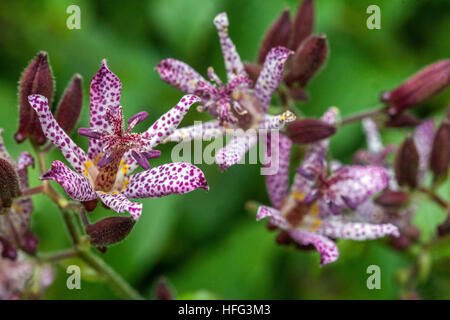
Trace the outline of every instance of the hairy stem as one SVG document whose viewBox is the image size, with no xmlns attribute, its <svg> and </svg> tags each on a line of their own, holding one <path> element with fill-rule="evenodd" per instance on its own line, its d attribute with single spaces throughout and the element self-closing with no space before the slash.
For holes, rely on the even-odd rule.
<svg viewBox="0 0 450 320">
<path fill-rule="evenodd" d="M 359 113 L 346 117 L 341 120 L 341 125 L 345 125 L 363 120 L 365 118 L 372 117 L 382 113 L 386 111 L 386 107 L 379 107 L 377 108 Z"/>
<path fill-rule="evenodd" d="M 423 193 L 425 194 L 438 205 L 445 210 L 447 210 L 449 206 L 449 204 L 438 195 L 431 190 L 427 188 L 423 187 L 419 187 L 418 190 Z"/>
</svg>

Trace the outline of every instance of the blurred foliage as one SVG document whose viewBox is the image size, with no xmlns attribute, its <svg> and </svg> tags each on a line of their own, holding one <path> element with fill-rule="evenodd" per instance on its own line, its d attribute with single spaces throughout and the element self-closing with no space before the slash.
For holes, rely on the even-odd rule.
<svg viewBox="0 0 450 320">
<path fill-rule="evenodd" d="M 103 258 L 142 292 L 150 298 L 155 279 L 162 275 L 166 275 L 181 297 L 221 298 L 302 299 L 395 299 L 401 292 L 400 287 L 393 279 L 398 267 L 411 268 L 414 262 L 409 253 L 396 252 L 388 246 L 385 239 L 362 243 L 339 240 L 341 258 L 335 263 L 319 269 L 317 251 L 303 252 L 275 245 L 274 234 L 266 231 L 264 223 L 256 223 L 252 215 L 246 214 L 244 204 L 249 198 L 268 204 L 263 178 L 257 165 L 238 165 L 221 174 L 217 166 L 199 165 L 205 173 L 211 189 L 209 193 L 198 191 L 182 196 L 170 196 L 162 199 L 144 200 L 144 214 L 132 233 L 124 242 L 110 248 Z M 79 127 L 88 125 L 88 86 L 102 59 L 107 58 L 110 67 L 123 81 L 122 103 L 126 118 L 145 108 L 150 114 L 149 120 L 139 125 L 140 131 L 178 101 L 182 94 L 161 81 L 154 69 L 158 61 L 166 57 L 173 57 L 187 62 L 202 73 L 211 65 L 223 76 L 223 61 L 216 32 L 212 20 L 217 13 L 227 11 L 230 21 L 230 34 L 244 60 L 255 61 L 262 36 L 271 23 L 286 6 L 296 10 L 299 1 L 259 0 L 192 0 L 110 1 L 41 0 L 37 1 L 3 1 L 0 5 L 0 123 L 10 152 L 16 157 L 22 149 L 31 149 L 29 143 L 16 145 L 12 138 L 17 126 L 17 101 L 16 84 L 23 69 L 39 50 L 48 51 L 56 80 L 56 97 L 60 96 L 74 72 L 83 75 L 84 106 Z M 307 88 L 312 100 L 299 106 L 306 115 L 319 116 L 331 105 L 339 106 L 343 115 L 375 107 L 381 91 L 391 89 L 417 70 L 434 61 L 449 57 L 450 2 L 446 0 L 387 0 L 381 1 L 355 0 L 316 0 L 316 33 L 326 33 L 330 46 L 330 58 L 325 68 Z M 33 229 L 40 237 L 39 251 L 44 252 L 66 248 L 70 242 L 56 206 L 43 196 L 36 196 Z M 430 277 L 418 287 L 422 298 L 450 298 L 450 246 L 448 242 L 439 245 Z M 47 294 L 48 299 L 106 299 L 115 297 L 103 282 L 82 281 L 82 290 L 69 291 L 65 285 L 66 278 L 65 269 L 59 267 L 56 281 Z M 348 162 L 356 149 L 365 147 L 360 125 L 356 124 L 341 129 L 332 140 L 331 150 L 335 158 Z M 431 204 L 425 201 L 415 222 L 425 231 L 423 237 L 432 237 L 437 223 L 443 220 L 443 214 Z M 415 111 L 420 117 L 441 116 L 450 99 L 449 90 Z M 381 7 L 382 30 L 366 29 L 366 8 L 375 2 Z M 372 264 L 381 266 L 382 289 L 370 291 L 366 286 L 366 268 Z M 66 7 L 75 3 L 81 7 L 81 30 L 67 30 L 66 25 Z M 401 141 L 409 130 L 390 130 L 383 134 L 386 143 Z M 182 125 L 189 125 L 195 120 L 209 118 L 193 110 L 183 121 Z M 164 154 L 155 164 L 170 161 L 170 145 L 160 147 Z M 111 213 L 99 207 L 90 217 L 93 221 Z M 87 139 L 74 135 L 75 142 L 87 147 Z M 36 168 L 31 175 L 32 186 L 39 184 Z M 50 159 L 62 159 L 57 149 L 50 153 Z M 448 187 L 440 193 L 448 198 Z"/>
</svg>

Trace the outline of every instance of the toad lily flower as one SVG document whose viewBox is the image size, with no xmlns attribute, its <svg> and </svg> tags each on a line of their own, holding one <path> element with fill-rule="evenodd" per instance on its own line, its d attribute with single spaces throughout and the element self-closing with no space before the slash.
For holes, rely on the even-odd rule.
<svg viewBox="0 0 450 320">
<path fill-rule="evenodd" d="M 217 28 L 224 59 L 228 83 L 224 84 L 219 78 L 211 67 L 207 70 L 210 83 L 188 65 L 181 61 L 169 58 L 161 61 L 156 68 L 161 78 L 166 82 L 188 94 L 195 94 L 199 96 L 203 105 L 199 110 L 208 112 L 218 119 L 204 123 L 203 126 L 194 126 L 178 129 L 169 137 L 168 141 L 188 141 L 192 139 L 208 139 L 226 134 L 228 129 L 252 129 L 257 130 L 261 129 L 272 130 L 280 129 L 287 123 L 295 120 L 295 115 L 288 111 L 277 117 L 267 114 L 272 94 L 279 85 L 282 78 L 283 66 L 292 51 L 283 47 L 276 47 L 270 50 L 265 60 L 264 66 L 254 88 L 250 86 L 251 82 L 238 53 L 228 34 L 229 23 L 226 13 L 221 13 L 215 17 L 214 23 Z M 236 134 L 230 144 L 216 153 L 216 161 L 222 169 L 226 169 L 238 162 L 257 141 L 256 135 Z"/>
<path fill-rule="evenodd" d="M 2 136 L 2 129 L 0 129 L 0 208 L 0 252 L 1 256 L 14 260 L 17 256 L 17 249 L 20 248 L 30 254 L 34 254 L 37 246 L 38 240 L 30 231 L 30 221 L 33 208 L 33 204 L 30 197 L 21 196 L 23 192 L 29 188 L 28 179 L 28 166 L 34 166 L 34 160 L 28 152 L 21 152 L 18 158 L 17 163 L 11 158 L 5 147 Z"/>
<path fill-rule="evenodd" d="M 174 163 L 166 164 L 150 169 L 147 159 L 158 157 L 160 152 L 152 149 L 174 131 L 193 103 L 197 102 L 198 98 L 192 95 L 184 96 L 178 104 L 161 117 L 147 130 L 140 134 L 130 132 L 135 125 L 145 119 L 147 112 L 140 112 L 128 120 L 128 128 L 123 130 L 122 109 L 120 105 L 121 85 L 119 78 L 108 69 L 105 60 L 92 80 L 90 88 L 90 128 L 81 128 L 78 133 L 89 137 L 89 149 L 87 154 L 70 139 L 57 123 L 51 113 L 46 98 L 40 95 L 33 95 L 29 97 L 30 104 L 38 115 L 45 134 L 49 140 L 59 148 L 67 160 L 78 173 L 73 171 L 60 161 L 54 161 L 49 171 L 42 175 L 41 179 L 56 180 L 71 198 L 77 201 L 88 201 L 100 198 L 105 205 L 120 213 L 127 210 L 136 221 L 141 216 L 142 204 L 129 201 L 133 198 L 154 198 L 174 194 L 183 194 L 199 188 L 209 190 L 204 175 L 200 169 L 188 163 Z M 140 164 L 146 171 L 131 175 Z"/>
<path fill-rule="evenodd" d="M 289 194 L 288 187 L 288 172 L 291 143 L 286 137 L 280 135 L 278 156 L 272 155 L 271 159 L 279 160 L 279 171 L 274 176 L 267 176 L 266 180 L 268 191 L 273 207 L 260 206 L 257 215 L 257 220 L 269 217 L 272 224 L 287 232 L 293 240 L 302 245 L 313 245 L 321 254 L 321 265 L 333 262 L 338 258 L 338 249 L 333 239 L 340 238 L 358 240 L 365 240 L 378 238 L 387 235 L 398 235 L 397 228 L 391 224 L 372 224 L 353 222 L 351 214 L 341 214 L 342 210 L 349 209 L 354 210 L 375 193 L 386 187 L 388 182 L 388 177 L 386 172 L 383 168 L 375 166 L 342 166 L 334 171 L 331 176 L 327 178 L 327 164 L 325 157 L 328 148 L 329 140 L 324 140 L 310 145 L 296 174 Z M 334 124 L 337 116 L 337 108 L 331 108 L 321 119 L 327 123 Z"/>
</svg>

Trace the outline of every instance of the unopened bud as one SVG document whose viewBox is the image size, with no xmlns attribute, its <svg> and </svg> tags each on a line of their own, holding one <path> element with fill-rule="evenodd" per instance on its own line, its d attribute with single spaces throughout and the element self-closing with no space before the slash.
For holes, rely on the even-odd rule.
<svg viewBox="0 0 450 320">
<path fill-rule="evenodd" d="M 450 123 L 444 121 L 436 132 L 433 143 L 430 158 L 430 167 L 436 177 L 437 177 L 443 174 L 448 170 L 450 163 Z"/>
<path fill-rule="evenodd" d="M 395 162 L 395 173 L 397 181 L 400 186 L 407 185 L 412 188 L 415 188 L 417 185 L 417 181 L 419 162 L 419 155 L 415 144 L 413 138 L 409 136 L 404 141 L 401 145 L 397 152 Z"/>
<path fill-rule="evenodd" d="M 400 191 L 384 190 L 381 195 L 376 198 L 375 198 L 374 202 L 379 205 L 384 207 L 393 208 L 401 207 L 407 203 L 409 198 L 408 193 L 401 191 Z"/>
<path fill-rule="evenodd" d="M 68 86 L 65 90 L 63 95 L 56 110 L 55 117 L 56 120 L 63 130 L 68 134 L 72 132 L 75 127 L 78 120 L 81 112 L 82 102 L 82 87 L 81 83 L 82 79 L 80 75 L 76 74 Z"/>
<path fill-rule="evenodd" d="M 14 247 L 8 240 L 1 237 L 0 238 L 0 243 L 1 255 L 4 259 L 5 258 L 12 260 L 16 260 L 17 256 L 17 248 Z"/>
<path fill-rule="evenodd" d="M 162 277 L 159 277 L 157 281 L 154 290 L 154 296 L 156 300 L 172 300 L 174 299 L 174 295 L 170 286 L 166 278 Z"/>
<path fill-rule="evenodd" d="M 0 214 L 2 209 L 9 208 L 11 207 L 14 198 L 20 196 L 21 192 L 18 177 L 16 172 L 14 168 L 10 162 L 4 159 L 0 158 Z"/>
<path fill-rule="evenodd" d="M 400 234 L 400 236 L 398 237 L 392 237 L 394 236 L 389 237 L 389 242 L 390 246 L 399 251 L 403 251 L 409 248 L 410 247 L 412 243 L 408 236 L 404 234 Z"/>
<path fill-rule="evenodd" d="M 433 97 L 448 87 L 450 83 L 450 59 L 448 59 L 431 64 L 418 72 L 401 85 L 392 91 L 383 93 L 380 99 L 389 106 L 389 113 L 393 115 L 397 114 L 408 108 L 418 105 Z"/>
<path fill-rule="evenodd" d="M 98 202 L 98 199 L 92 199 L 94 200 L 85 201 L 81 202 L 82 204 L 88 213 L 89 212 L 94 211 L 97 206 Z"/>
<path fill-rule="evenodd" d="M 28 103 L 28 96 L 34 94 L 40 94 L 44 96 L 48 99 L 50 105 L 53 98 L 54 88 L 54 81 L 52 72 L 48 62 L 48 56 L 46 52 L 40 52 L 31 62 L 23 72 L 19 84 L 19 104 L 20 108 L 19 123 L 19 128 L 14 137 L 17 143 L 21 143 L 30 136 L 32 137 L 37 144 L 41 145 L 45 143 L 46 139 L 41 127 L 40 122 L 35 112 Z"/>
<path fill-rule="evenodd" d="M 292 33 L 292 37 L 290 43 L 289 48 L 295 51 L 307 37 L 311 35 L 314 25 L 314 4 L 312 0 L 304 0 L 298 9 L 294 20 Z"/>
<path fill-rule="evenodd" d="M 401 113 L 393 116 L 389 116 L 388 120 L 385 122 L 385 126 L 388 127 L 396 128 L 407 127 L 415 127 L 419 125 L 421 121 L 416 117 L 410 113 L 406 112 Z"/>
<path fill-rule="evenodd" d="M 256 64 L 246 63 L 244 63 L 244 68 L 248 75 L 250 79 L 251 81 L 252 79 L 252 85 L 256 84 L 258 78 L 261 72 L 262 68 L 262 67 Z"/>
<path fill-rule="evenodd" d="M 316 142 L 329 137 L 336 133 L 336 127 L 333 126 L 324 121 L 317 119 L 303 119 L 292 122 L 294 123 L 288 124 L 287 131 L 291 140 L 296 143 L 300 144 L 304 144 Z"/>
<path fill-rule="evenodd" d="M 259 64 L 263 64 L 265 60 L 267 53 L 273 48 L 279 46 L 287 47 L 290 38 L 292 25 L 289 10 L 285 9 L 277 19 L 271 26 L 267 32 L 264 38 L 259 51 L 258 62 Z"/>
<path fill-rule="evenodd" d="M 22 249 L 29 254 L 34 255 L 36 252 L 37 246 L 39 242 L 39 239 L 29 231 L 24 234 L 22 242 Z"/>
<path fill-rule="evenodd" d="M 108 217 L 93 224 L 86 227 L 86 233 L 90 236 L 90 240 L 91 244 L 97 247 L 105 247 L 112 244 L 122 241 L 130 232 L 134 226 L 135 222 L 132 218 L 128 217 Z"/>
<path fill-rule="evenodd" d="M 291 86 L 290 88 L 289 86 L 289 93 L 292 98 L 298 102 L 307 101 L 309 100 L 309 96 L 303 88 L 299 87 L 295 87 Z"/>
<path fill-rule="evenodd" d="M 320 69 L 324 64 L 328 55 L 328 49 L 327 40 L 325 35 L 315 35 L 317 36 L 312 36 L 305 40 L 299 48 L 295 52 L 292 58 L 289 72 L 283 80 L 289 85 L 298 81 L 300 87 L 305 87 L 310 80 Z"/>
<path fill-rule="evenodd" d="M 277 244 L 282 245 L 288 245 L 292 243 L 292 239 L 289 234 L 288 232 L 284 231 L 280 231 L 276 238 L 276 240 Z"/>
<path fill-rule="evenodd" d="M 447 214 L 447 218 L 442 224 L 437 227 L 438 233 L 439 236 L 442 237 L 448 234 L 450 234 L 450 210 Z"/>
</svg>

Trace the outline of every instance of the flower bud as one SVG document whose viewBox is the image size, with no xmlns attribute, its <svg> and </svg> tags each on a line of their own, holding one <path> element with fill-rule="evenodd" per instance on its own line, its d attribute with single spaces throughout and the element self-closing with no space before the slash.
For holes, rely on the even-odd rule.
<svg viewBox="0 0 450 320">
<path fill-rule="evenodd" d="M 70 134 L 75 127 L 80 115 L 82 104 L 82 88 L 81 83 L 82 77 L 78 74 L 76 74 L 68 86 L 65 90 L 63 95 L 56 110 L 55 117 L 56 120 L 61 127 L 66 133 Z"/>
<path fill-rule="evenodd" d="M 256 64 L 246 63 L 244 63 L 244 68 L 248 75 L 250 79 L 251 81 L 252 79 L 252 87 L 256 83 L 262 69 L 262 67 Z"/>
<path fill-rule="evenodd" d="M 400 207 L 404 205 L 408 202 L 408 197 L 409 199 L 408 193 L 401 191 L 384 190 L 381 195 L 376 198 L 375 198 L 374 202 L 379 205 L 385 207 L 392 208 L 396 208 Z"/>
<path fill-rule="evenodd" d="M 19 128 L 14 137 L 17 143 L 21 143 L 30 136 L 31 136 L 36 143 L 40 145 L 44 144 L 46 139 L 42 130 L 40 122 L 35 112 L 28 103 L 28 96 L 34 94 L 40 94 L 46 97 L 50 105 L 53 98 L 54 88 L 54 81 L 52 72 L 48 62 L 48 57 L 47 53 L 42 51 L 35 57 L 23 72 L 19 84 L 19 104 L 20 108 L 19 123 Z"/>
<path fill-rule="evenodd" d="M 22 239 L 23 244 L 22 245 L 22 249 L 29 254 L 34 255 L 36 252 L 37 246 L 39 242 L 39 239 L 29 231 L 27 231 L 23 236 L 23 241 Z"/>
<path fill-rule="evenodd" d="M 10 162 L 4 159 L 0 158 L 0 214 L 3 209 L 12 207 L 11 206 L 14 198 L 20 196 L 21 192 L 18 177 L 16 172 L 14 168 Z"/>
<path fill-rule="evenodd" d="M 0 236 L 0 241 L 1 257 L 6 258 L 12 260 L 16 260 L 17 256 L 17 248 L 11 244 L 8 240 L 1 237 Z"/>
<path fill-rule="evenodd" d="M 166 278 L 162 277 L 159 277 L 157 281 L 154 290 L 154 296 L 156 300 L 172 300 L 174 299 L 174 295 L 170 286 Z"/>
<path fill-rule="evenodd" d="M 259 64 L 263 64 L 265 60 L 267 53 L 273 48 L 279 46 L 287 47 L 289 40 L 291 32 L 291 22 L 289 10 L 285 9 L 277 19 L 271 26 L 267 32 L 264 38 L 259 51 L 258 62 Z"/>
<path fill-rule="evenodd" d="M 289 234 L 289 233 L 283 230 L 281 231 L 280 231 L 276 238 L 276 240 L 277 244 L 282 245 L 288 245 L 292 243 L 292 239 Z"/>
<path fill-rule="evenodd" d="M 396 115 L 406 109 L 420 104 L 436 95 L 440 92 L 447 88 L 450 83 L 450 59 L 448 59 L 431 64 L 418 72 L 401 85 L 392 91 L 383 93 L 380 100 L 384 102 L 389 106 L 389 113 L 392 115 Z"/>
<path fill-rule="evenodd" d="M 292 58 L 289 72 L 284 79 L 284 80 L 288 86 L 295 82 L 299 83 L 300 87 L 305 87 L 310 80 L 320 69 L 324 64 L 328 55 L 328 49 L 327 40 L 325 35 L 318 35 L 310 37 L 303 42 L 301 46 L 297 49 Z"/>
<path fill-rule="evenodd" d="M 446 236 L 444 235 L 450 234 L 450 210 L 447 214 L 447 218 L 442 224 L 437 227 L 438 235 L 441 237 Z"/>
<path fill-rule="evenodd" d="M 395 173 L 397 181 L 400 186 L 407 185 L 412 188 L 415 188 L 417 185 L 417 181 L 419 162 L 419 155 L 416 146 L 412 137 L 408 136 L 401 145 L 398 150 L 396 155 L 395 164 Z"/>
<path fill-rule="evenodd" d="M 450 123 L 444 120 L 444 121 L 439 128 L 436 133 L 433 142 L 430 158 L 430 167 L 436 177 L 437 177 L 447 172 L 450 164 Z"/>
<path fill-rule="evenodd" d="M 309 100 L 309 96 L 303 88 L 299 87 L 293 87 L 293 86 L 289 88 L 289 93 L 292 98 L 298 102 L 307 101 Z"/>
<path fill-rule="evenodd" d="M 289 48 L 295 51 L 300 45 L 312 32 L 314 24 L 314 4 L 312 0 L 304 0 L 299 7 L 294 20 L 293 28 L 292 33 L 292 37 L 290 43 Z"/>
<path fill-rule="evenodd" d="M 90 236 L 90 240 L 91 244 L 97 247 L 105 247 L 112 244 L 122 241 L 130 232 L 134 226 L 135 222 L 132 218 L 128 217 L 108 217 L 93 224 L 86 227 L 86 233 Z"/>
<path fill-rule="evenodd" d="M 287 126 L 287 131 L 289 136 L 292 141 L 299 144 L 304 144 L 316 142 L 329 137 L 336 133 L 336 127 L 329 124 L 324 121 L 317 119 L 302 119 L 293 122 Z"/>
<path fill-rule="evenodd" d="M 89 212 L 94 211 L 97 206 L 98 202 L 98 199 L 92 199 L 94 200 L 85 201 L 81 202 L 82 204 L 88 213 Z"/>
<path fill-rule="evenodd" d="M 389 116 L 388 120 L 385 122 L 385 126 L 388 127 L 398 128 L 405 127 L 415 127 L 419 125 L 420 124 L 420 120 L 416 117 L 410 113 L 406 112 L 401 113 L 394 116 Z"/>
</svg>

